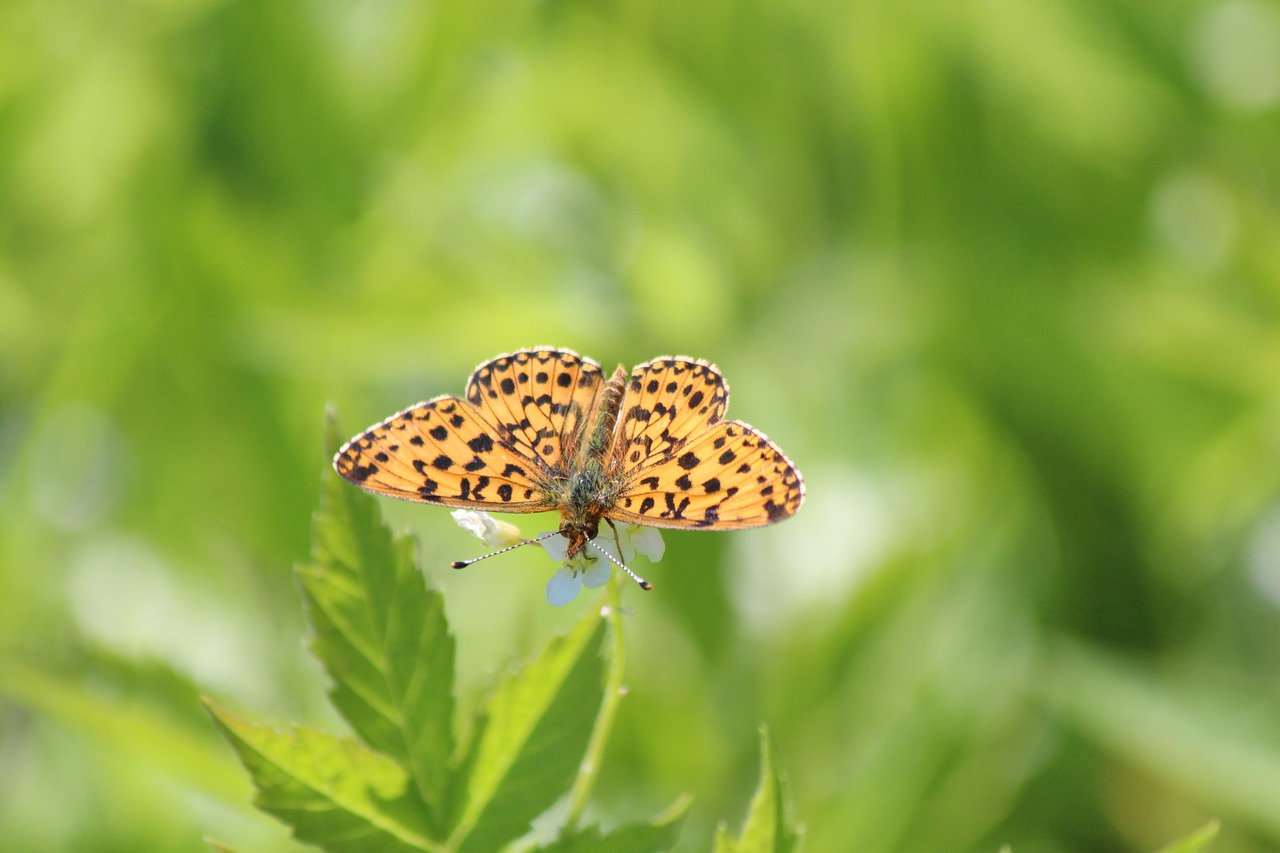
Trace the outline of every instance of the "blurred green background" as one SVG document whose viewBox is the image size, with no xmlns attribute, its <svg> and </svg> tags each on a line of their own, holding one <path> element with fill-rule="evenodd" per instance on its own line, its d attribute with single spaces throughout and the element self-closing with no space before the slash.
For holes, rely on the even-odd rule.
<svg viewBox="0 0 1280 853">
<path fill-rule="evenodd" d="M 442 2 L 418 0 L 5 0 L 0 18 L 0 850 L 199 851 L 206 832 L 246 852 L 300 849 L 248 804 L 249 784 L 196 702 L 201 692 L 254 717 L 340 729 L 309 656 L 291 565 L 305 557 L 322 466 L 321 413 L 334 402 L 349 433 L 436 393 L 459 393 L 476 363 L 524 345 L 566 345 L 611 366 L 678 352 L 717 361 L 735 390 L 729 413 L 766 430 L 806 474 L 809 501 L 792 522 L 738 534 L 670 533 L 651 595 L 628 588 L 630 687 L 597 796 L 599 821 L 644 819 L 686 791 L 696 798 L 680 849 L 705 851 L 717 820 L 740 821 L 756 775 L 756 724 L 772 727 L 813 852 L 1149 850 L 1220 816 L 1219 853 L 1280 849 L 1280 4 L 1258 0 L 1131 0 Z M 389 520 L 419 533 L 428 577 L 443 589 L 459 639 L 463 693 L 476 702 L 490 674 L 575 615 L 545 604 L 546 556 L 521 552 L 453 574 L 446 563 L 481 552 L 441 510 L 385 501 Z"/>
</svg>

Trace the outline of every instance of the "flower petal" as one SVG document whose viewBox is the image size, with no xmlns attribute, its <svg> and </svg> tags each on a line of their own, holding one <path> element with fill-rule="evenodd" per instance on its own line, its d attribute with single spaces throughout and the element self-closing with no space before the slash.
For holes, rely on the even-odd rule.
<svg viewBox="0 0 1280 853">
<path fill-rule="evenodd" d="M 571 571 L 566 567 L 562 567 L 551 577 L 546 586 L 546 597 L 548 602 L 554 606 L 563 606 L 576 598 L 582 585 L 582 580 L 576 573 Z"/>
<path fill-rule="evenodd" d="M 606 584 L 610 580 L 612 565 L 605 558 L 597 558 L 592 561 L 590 566 L 579 575 L 581 585 L 589 589 L 596 589 Z"/>
<path fill-rule="evenodd" d="M 637 525 L 630 525 L 632 532 L 630 540 L 637 551 L 645 556 L 652 562 L 657 562 L 661 560 L 665 552 L 665 543 L 658 529 Z"/>
<path fill-rule="evenodd" d="M 625 555 L 625 550 L 619 548 L 619 543 L 615 541 L 611 530 L 607 533 L 603 532 L 595 539 L 591 540 L 592 546 L 601 550 L 610 555 L 613 559 L 628 562 L 627 560 L 622 560 L 620 553 Z M 623 540 L 625 543 L 625 536 Z"/>
<path fill-rule="evenodd" d="M 515 525 L 495 519 L 486 512 L 460 509 L 451 513 L 456 523 L 464 530 L 480 539 L 492 547 L 503 547 L 516 544 L 521 541 L 520 531 Z"/>
<path fill-rule="evenodd" d="M 546 553 L 556 562 L 566 561 L 569 542 L 567 538 L 553 531 L 543 531 L 535 538 L 540 539 L 539 543 Z M 542 539 L 543 535 L 549 538 Z M 554 533 L 556 535 L 548 535 Z"/>
<path fill-rule="evenodd" d="M 504 547 L 516 544 L 522 541 L 522 536 L 519 528 L 515 525 L 501 520 L 493 519 L 496 531 L 491 544 L 497 547 Z"/>
<path fill-rule="evenodd" d="M 636 549 L 634 539 L 625 528 L 620 528 L 619 533 L 618 544 L 624 558 L 623 562 L 629 564 L 634 561 L 636 554 Z"/>
<path fill-rule="evenodd" d="M 486 513 L 471 510 L 457 509 L 450 514 L 461 529 L 483 540 L 486 532 Z"/>
</svg>

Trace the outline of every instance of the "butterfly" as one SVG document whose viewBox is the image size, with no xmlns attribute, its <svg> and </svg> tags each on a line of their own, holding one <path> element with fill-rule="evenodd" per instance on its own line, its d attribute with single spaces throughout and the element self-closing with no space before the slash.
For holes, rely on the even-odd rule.
<svg viewBox="0 0 1280 853">
<path fill-rule="evenodd" d="M 685 357 L 660 357 L 627 371 L 621 364 L 607 380 L 598 363 L 566 349 L 539 347 L 497 356 L 474 369 L 462 398 L 446 394 L 408 408 L 352 438 L 335 455 L 333 466 L 348 481 L 374 494 L 451 507 L 520 513 L 557 510 L 570 559 L 598 535 L 601 521 L 684 529 L 734 530 L 768 525 L 795 515 L 805 498 L 802 476 L 781 450 L 761 432 L 741 421 L 723 420 L 729 397 L 728 385 L 714 364 Z"/>
</svg>

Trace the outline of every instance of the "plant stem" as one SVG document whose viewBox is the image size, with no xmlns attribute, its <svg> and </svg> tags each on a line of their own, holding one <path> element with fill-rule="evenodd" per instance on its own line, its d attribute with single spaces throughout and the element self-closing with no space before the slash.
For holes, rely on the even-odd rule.
<svg viewBox="0 0 1280 853">
<path fill-rule="evenodd" d="M 609 624 L 611 647 L 602 703 L 579 771 L 570 792 L 569 809 L 563 831 L 567 832 L 576 829 L 582 817 L 601 765 L 614 718 L 624 691 L 623 684 L 625 665 L 625 641 L 620 603 L 620 589 L 626 578 L 620 574 L 614 576 L 606 586 L 602 608 Z"/>
</svg>

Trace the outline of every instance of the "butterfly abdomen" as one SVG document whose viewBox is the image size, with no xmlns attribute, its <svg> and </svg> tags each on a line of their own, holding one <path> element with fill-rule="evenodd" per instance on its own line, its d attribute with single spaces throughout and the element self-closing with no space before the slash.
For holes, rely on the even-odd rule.
<svg viewBox="0 0 1280 853">
<path fill-rule="evenodd" d="M 625 388 L 626 374 L 625 368 L 619 365 L 612 377 L 607 381 L 597 401 L 590 423 L 590 434 L 586 450 L 586 456 L 591 459 L 604 461 L 607 453 L 613 449 L 618 412 Z"/>
</svg>

